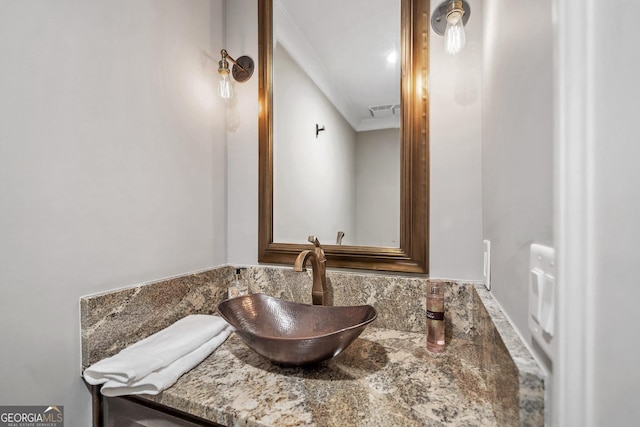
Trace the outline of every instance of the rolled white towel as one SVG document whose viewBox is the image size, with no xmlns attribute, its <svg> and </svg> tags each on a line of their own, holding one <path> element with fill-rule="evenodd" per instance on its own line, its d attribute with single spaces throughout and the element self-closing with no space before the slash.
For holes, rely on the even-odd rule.
<svg viewBox="0 0 640 427">
<path fill-rule="evenodd" d="M 111 357 L 102 360 L 92 365 L 84 371 L 85 380 L 90 384 L 111 384 L 106 389 L 129 386 L 142 384 L 142 380 L 152 375 L 150 384 L 165 384 L 166 380 L 159 380 L 160 376 L 164 377 L 175 378 L 171 384 L 181 375 L 202 361 L 227 338 L 231 330 L 231 326 L 220 317 L 208 315 L 190 315 L 176 322 L 170 326 L 130 346 Z M 176 377 L 174 372 L 180 372 Z M 163 369 L 173 365 L 170 369 Z M 121 394 L 134 394 L 129 392 Z"/>
</svg>

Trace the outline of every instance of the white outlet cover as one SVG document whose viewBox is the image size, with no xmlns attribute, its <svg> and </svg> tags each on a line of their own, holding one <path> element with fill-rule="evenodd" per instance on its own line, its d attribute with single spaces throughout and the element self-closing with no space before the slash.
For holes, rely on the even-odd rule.
<svg viewBox="0 0 640 427">
<path fill-rule="evenodd" d="M 487 290 L 491 291 L 491 242 L 488 240 L 483 240 L 483 255 L 484 259 L 483 264 L 483 273 L 484 285 Z"/>
</svg>

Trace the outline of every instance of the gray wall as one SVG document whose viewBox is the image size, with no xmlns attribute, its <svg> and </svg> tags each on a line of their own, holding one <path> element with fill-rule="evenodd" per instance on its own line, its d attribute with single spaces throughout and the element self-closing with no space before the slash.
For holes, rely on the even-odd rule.
<svg viewBox="0 0 640 427">
<path fill-rule="evenodd" d="M 529 247 L 532 242 L 553 246 L 553 42 L 553 29 L 551 17 L 551 1 L 526 1 L 490 0 L 484 2 L 483 91 L 482 134 L 482 185 L 483 237 L 491 241 L 491 274 L 492 292 L 527 342 L 531 343 L 527 320 Z"/>
<path fill-rule="evenodd" d="M 431 30 L 430 37 L 430 169 L 430 276 L 438 278 L 480 280 L 482 276 L 482 196 L 481 141 L 482 75 L 482 2 L 471 0 L 472 16 L 466 27 L 467 45 L 458 55 L 451 56 L 444 53 L 443 38 Z M 435 9 L 441 2 L 431 0 L 431 10 Z"/>
<path fill-rule="evenodd" d="M 80 378 L 79 296 L 223 264 L 226 260 L 225 197 L 225 138 L 222 101 L 214 94 L 216 64 L 204 58 L 203 53 L 215 54 L 222 43 L 222 0 L 138 1 L 33 0 L 26 2 L 2 2 L 0 17 L 0 54 L 3 61 L 0 82 L 0 236 L 0 282 L 3 294 L 0 303 L 1 405 L 64 405 L 68 426 L 90 425 L 90 398 Z"/>
<path fill-rule="evenodd" d="M 258 242 L 258 115 L 260 106 L 257 101 L 258 87 L 257 71 L 250 80 L 244 83 L 235 85 L 236 91 L 232 104 L 227 111 L 227 115 L 236 118 L 232 126 L 228 126 L 227 131 L 228 150 L 227 161 L 228 174 L 227 205 L 228 230 L 227 261 L 231 264 L 257 265 Z M 253 0 L 234 0 L 225 2 L 226 14 L 226 38 L 225 43 L 229 52 L 233 55 L 248 55 L 257 60 L 258 56 L 258 23 L 257 3 Z M 257 68 L 261 65 L 256 63 Z"/>
</svg>

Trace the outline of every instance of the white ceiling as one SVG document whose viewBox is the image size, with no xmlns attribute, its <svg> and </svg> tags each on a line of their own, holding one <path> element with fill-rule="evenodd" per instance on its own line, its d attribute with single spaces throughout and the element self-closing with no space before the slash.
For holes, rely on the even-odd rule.
<svg viewBox="0 0 640 427">
<path fill-rule="evenodd" d="M 399 127 L 399 116 L 375 120 L 368 109 L 372 106 L 400 104 L 400 62 L 391 65 L 387 60 L 389 53 L 396 52 L 400 57 L 400 22 L 401 16 L 399 0 L 274 0 L 274 43 L 280 43 L 300 66 L 314 81 L 356 131 L 395 127 Z"/>
</svg>

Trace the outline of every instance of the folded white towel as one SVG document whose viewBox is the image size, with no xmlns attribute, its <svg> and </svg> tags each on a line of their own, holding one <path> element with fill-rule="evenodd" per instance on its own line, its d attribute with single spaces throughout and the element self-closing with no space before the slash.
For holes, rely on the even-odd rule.
<svg viewBox="0 0 640 427">
<path fill-rule="evenodd" d="M 99 361 L 84 371 L 84 377 L 89 384 L 105 384 L 102 389 L 103 394 L 111 396 L 126 394 L 156 394 L 174 383 L 181 375 L 195 366 L 226 340 L 231 331 L 231 326 L 220 317 L 207 315 L 190 315 L 176 322 L 172 325 L 130 346 L 113 356 Z"/>
<path fill-rule="evenodd" d="M 205 359 L 219 346 L 224 342 L 231 332 L 231 328 L 227 328 L 218 335 L 192 352 L 186 355 L 167 366 L 151 373 L 145 377 L 137 381 L 127 384 L 112 380 L 106 382 L 101 389 L 101 393 L 105 396 L 112 397 L 131 394 L 146 394 L 155 395 L 159 393 L 172 385 L 185 373 L 200 363 Z"/>
</svg>

